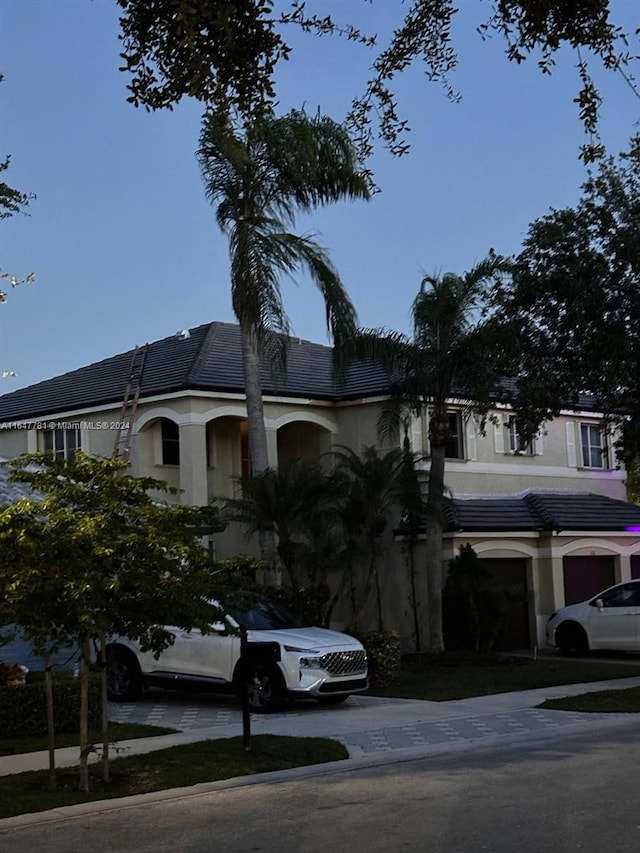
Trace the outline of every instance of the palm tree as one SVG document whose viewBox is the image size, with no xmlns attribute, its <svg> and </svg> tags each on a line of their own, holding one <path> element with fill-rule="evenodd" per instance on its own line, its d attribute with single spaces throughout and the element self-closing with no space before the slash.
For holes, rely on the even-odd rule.
<svg viewBox="0 0 640 853">
<path fill-rule="evenodd" d="M 389 392 L 390 401 L 383 415 L 383 421 L 398 423 L 408 407 L 416 416 L 427 410 L 430 457 L 427 498 L 426 563 L 426 594 L 428 598 L 429 650 L 438 651 L 443 649 L 442 618 L 442 590 L 443 582 L 442 553 L 445 447 L 450 436 L 449 403 L 452 397 L 464 401 L 467 417 L 474 411 L 486 413 L 490 400 L 505 369 L 502 342 L 496 331 L 496 322 L 488 310 L 490 303 L 490 286 L 498 282 L 509 266 L 503 259 L 492 253 L 462 276 L 451 273 L 424 276 L 412 307 L 413 337 L 383 330 L 362 330 L 343 347 L 341 357 L 344 361 L 355 358 L 369 358 L 385 366 L 390 376 Z"/>
<path fill-rule="evenodd" d="M 336 500 L 336 489 L 331 477 L 326 475 L 318 461 L 299 459 L 279 469 L 268 468 L 256 475 L 238 478 L 241 489 L 241 497 L 224 500 L 224 518 L 246 525 L 248 533 L 268 533 L 277 539 L 277 553 L 290 585 L 294 590 L 314 583 L 315 578 L 303 577 L 299 566 L 305 562 L 310 519 L 314 517 L 327 517 L 331 512 Z"/>
<path fill-rule="evenodd" d="M 335 451 L 336 474 L 345 478 L 347 486 L 343 491 L 345 497 L 342 516 L 347 538 L 363 540 L 368 558 L 368 562 L 363 605 L 372 586 L 375 592 L 378 631 L 384 631 L 384 626 L 379 568 L 379 560 L 382 538 L 387 526 L 392 505 L 399 503 L 404 492 L 405 460 L 403 453 L 398 447 L 381 455 L 375 446 L 368 446 L 359 454 L 346 446 Z M 354 583 L 352 577 L 351 592 L 354 626 L 358 628 L 358 616 L 360 608 L 356 600 Z"/>
<path fill-rule="evenodd" d="M 345 128 L 328 117 L 293 111 L 281 117 L 266 112 L 237 133 L 228 117 L 209 111 L 204 116 L 197 156 L 205 185 L 206 198 L 216 207 L 217 224 L 229 240 L 231 268 L 231 291 L 233 308 L 240 327 L 252 473 L 259 474 L 269 466 L 260 377 L 260 355 L 266 355 L 284 369 L 289 325 L 280 290 L 281 277 L 305 267 L 324 297 L 328 329 L 336 343 L 354 333 L 356 320 L 354 308 L 327 253 L 311 236 L 292 233 L 297 214 L 343 199 L 370 198 L 368 176 L 360 169 L 354 148 Z M 263 558 L 273 560 L 273 544 L 262 540 Z"/>
</svg>

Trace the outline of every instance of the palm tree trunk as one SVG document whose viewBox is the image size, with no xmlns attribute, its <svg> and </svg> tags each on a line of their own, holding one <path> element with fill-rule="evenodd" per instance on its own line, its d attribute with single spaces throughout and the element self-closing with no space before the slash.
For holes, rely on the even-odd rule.
<svg viewBox="0 0 640 853">
<path fill-rule="evenodd" d="M 101 720 L 102 742 L 102 759 L 103 781 L 109 781 L 110 776 L 109 765 L 109 747 L 108 724 L 108 702 L 107 679 L 107 664 L 106 635 L 101 632 L 100 639 L 100 661 L 101 683 L 101 697 L 102 715 Z"/>
<path fill-rule="evenodd" d="M 257 475 L 269 467 L 268 452 L 260 375 L 260 361 L 257 341 L 252 329 L 247 323 L 240 321 L 246 403 L 247 411 L 249 449 L 251 464 L 251 475 Z M 270 531 L 262 531 L 259 535 L 261 558 L 273 566 L 277 565 L 277 553 L 274 534 Z"/>
<path fill-rule="evenodd" d="M 443 558 L 443 507 L 445 452 L 444 444 L 437 442 L 432 444 L 428 486 L 426 538 L 426 572 L 428 592 L 429 622 L 428 651 L 438 652 L 443 650 L 442 600 L 443 574 L 442 566 Z"/>
</svg>

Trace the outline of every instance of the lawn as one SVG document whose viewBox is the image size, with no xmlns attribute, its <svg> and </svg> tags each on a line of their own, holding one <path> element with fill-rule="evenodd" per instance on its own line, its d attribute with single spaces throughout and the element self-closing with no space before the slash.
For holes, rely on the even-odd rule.
<svg viewBox="0 0 640 853">
<path fill-rule="evenodd" d="M 146 754 L 113 759 L 110 763 L 112 779 L 109 783 L 102 782 L 100 765 L 91 765 L 91 793 L 78 792 L 78 768 L 67 768 L 58 771 L 58 790 L 47 791 L 48 771 L 34 771 L 0 777 L 0 818 L 40 811 L 76 804 L 109 799 L 284 769 L 345 759 L 348 755 L 346 748 L 338 742 L 323 738 L 301 738 L 267 735 L 257 735 L 252 738 L 250 751 L 244 751 L 241 737 L 200 742 L 166 749 Z"/>
<path fill-rule="evenodd" d="M 403 661 L 400 676 L 394 684 L 385 687 L 371 688 L 368 695 L 438 701 L 445 701 L 499 693 L 570 684 L 623 678 L 640 677 L 640 665 L 610 663 L 605 661 L 577 662 L 558 660 L 500 657 L 496 655 L 475 658 L 446 653 L 442 655 L 415 655 Z"/>
<path fill-rule="evenodd" d="M 130 723 L 109 723 L 108 736 L 110 742 L 163 735 L 174 733 L 176 729 L 164 727 Z M 46 735 L 15 738 L 0 737 L 0 756 L 42 751 L 46 751 L 48 747 L 48 740 Z M 79 733 L 61 733 L 55 735 L 55 749 L 79 745 Z M 89 731 L 89 743 L 102 744 L 102 734 L 100 730 Z"/>
<path fill-rule="evenodd" d="M 571 711 L 598 713 L 640 713 L 640 687 L 602 691 L 576 696 L 548 700 L 537 707 Z"/>
</svg>

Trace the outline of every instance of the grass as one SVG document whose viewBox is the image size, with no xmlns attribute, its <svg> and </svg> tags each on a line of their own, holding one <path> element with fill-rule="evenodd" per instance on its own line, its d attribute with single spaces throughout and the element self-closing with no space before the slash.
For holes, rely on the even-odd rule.
<svg viewBox="0 0 640 853">
<path fill-rule="evenodd" d="M 301 738 L 267 735 L 259 735 L 252 738 L 250 751 L 244 751 L 242 737 L 200 742 L 166 749 L 146 754 L 114 759 L 110 762 L 112 779 L 106 783 L 101 778 L 100 765 L 91 765 L 91 793 L 78 792 L 78 768 L 68 768 L 58 771 L 58 790 L 48 791 L 48 771 L 34 771 L 0 777 L 0 818 L 40 811 L 76 804 L 115 798 L 277 770 L 344 759 L 348 757 L 346 748 L 338 742 L 323 738 Z"/>
<path fill-rule="evenodd" d="M 436 701 L 446 701 L 500 693 L 577 683 L 636 677 L 640 676 L 640 666 L 595 661 L 591 662 L 576 662 L 560 660 L 532 660 L 524 658 L 500 657 L 496 655 L 477 658 L 446 653 L 442 655 L 416 655 L 404 660 L 398 680 L 390 686 L 369 689 L 369 695 Z"/>
<path fill-rule="evenodd" d="M 602 691 L 576 696 L 548 700 L 537 707 L 553 709 L 596 713 L 640 713 L 640 687 Z"/>
<path fill-rule="evenodd" d="M 164 727 L 130 723 L 109 723 L 108 735 L 110 742 L 149 737 L 175 733 L 176 729 Z M 42 751 L 46 751 L 48 747 L 47 735 L 41 736 L 29 736 L 14 738 L 0 737 L 0 756 Z M 56 748 L 79 746 L 79 736 L 77 732 L 56 734 L 55 739 Z M 102 744 L 102 734 L 100 730 L 89 731 L 89 743 Z"/>
</svg>

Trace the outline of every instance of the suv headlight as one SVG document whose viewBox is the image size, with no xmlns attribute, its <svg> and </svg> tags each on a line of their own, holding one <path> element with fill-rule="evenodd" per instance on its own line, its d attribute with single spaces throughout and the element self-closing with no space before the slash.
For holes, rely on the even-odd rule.
<svg viewBox="0 0 640 853">
<path fill-rule="evenodd" d="M 322 669 L 321 658 L 319 657 L 301 657 L 299 663 L 301 668 L 318 669 Z"/>
</svg>

